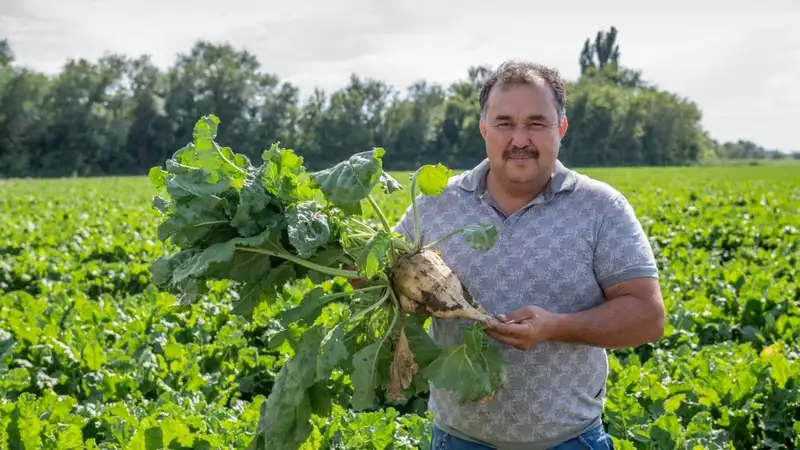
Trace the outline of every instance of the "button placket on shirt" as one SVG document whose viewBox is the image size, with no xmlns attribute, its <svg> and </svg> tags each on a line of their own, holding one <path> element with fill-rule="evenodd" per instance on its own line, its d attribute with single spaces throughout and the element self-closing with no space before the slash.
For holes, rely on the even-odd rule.
<svg viewBox="0 0 800 450">
<path fill-rule="evenodd" d="M 498 237 L 502 236 L 506 233 L 510 232 L 521 217 L 529 213 L 530 209 L 548 202 L 554 198 L 555 194 L 552 193 L 550 186 L 547 186 L 543 192 L 538 195 L 532 200 L 517 211 L 507 216 L 501 212 L 499 208 L 495 207 L 491 197 L 485 189 L 480 194 L 476 195 L 477 199 L 481 204 L 495 219 L 499 216 L 499 225 L 497 225 Z"/>
<path fill-rule="evenodd" d="M 501 233 L 505 225 L 507 218 L 492 203 L 487 192 L 477 196 L 477 200 L 488 213 L 492 219 L 491 221 L 495 222 L 499 219 L 499 224 L 495 223 L 494 225 L 498 228 L 498 233 Z"/>
</svg>

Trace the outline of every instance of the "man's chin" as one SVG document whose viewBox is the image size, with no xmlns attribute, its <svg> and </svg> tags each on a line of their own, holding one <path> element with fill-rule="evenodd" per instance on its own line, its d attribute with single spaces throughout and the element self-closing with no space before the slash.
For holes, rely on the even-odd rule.
<svg viewBox="0 0 800 450">
<path fill-rule="evenodd" d="M 539 172 L 539 168 L 537 160 L 532 158 L 527 159 L 510 159 L 505 161 L 505 175 L 508 180 L 515 183 L 525 183 L 535 180 Z"/>
<path fill-rule="evenodd" d="M 523 170 L 529 170 L 534 169 L 539 166 L 539 159 L 535 157 L 528 157 L 524 158 L 509 158 L 505 159 L 504 163 L 507 168 L 517 168 Z"/>
</svg>

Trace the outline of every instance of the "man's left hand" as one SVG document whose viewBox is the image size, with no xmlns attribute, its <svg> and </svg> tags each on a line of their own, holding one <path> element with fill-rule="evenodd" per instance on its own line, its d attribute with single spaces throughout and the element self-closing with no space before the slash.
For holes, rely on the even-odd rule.
<svg viewBox="0 0 800 450">
<path fill-rule="evenodd" d="M 506 316 L 499 316 L 499 321 L 487 322 L 485 332 L 490 336 L 502 342 L 524 351 L 529 350 L 540 343 L 550 340 L 554 332 L 558 316 L 539 307 L 531 305 L 511 313 Z"/>
</svg>

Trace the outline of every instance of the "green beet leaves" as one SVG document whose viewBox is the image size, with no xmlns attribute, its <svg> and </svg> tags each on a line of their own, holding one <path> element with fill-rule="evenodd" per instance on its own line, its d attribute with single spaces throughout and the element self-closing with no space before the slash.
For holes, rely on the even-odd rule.
<svg viewBox="0 0 800 450">
<path fill-rule="evenodd" d="M 283 365 L 273 388 L 261 406 L 259 425 L 249 449 L 292 450 L 299 448 L 312 432 L 311 417 L 329 415 L 333 401 L 356 410 L 366 410 L 405 402 L 428 389 L 430 384 L 453 391 L 465 402 L 483 399 L 502 386 L 505 376 L 505 363 L 497 346 L 486 338 L 477 324 L 467 330 L 463 344 L 441 348 L 426 333 L 423 317 L 407 316 L 402 310 L 390 283 L 393 262 L 420 247 L 393 231 L 373 196 L 377 188 L 388 194 L 404 190 L 402 185 L 383 170 L 384 148 L 360 152 L 327 169 L 308 173 L 300 156 L 275 144 L 263 152 L 256 166 L 249 158 L 215 142 L 220 119 L 208 114 L 195 124 L 192 142 L 175 152 L 164 165 L 150 170 L 149 180 L 161 193 L 153 199 L 153 207 L 164 216 L 157 229 L 159 239 L 168 244 L 171 253 L 157 258 L 150 267 L 154 285 L 175 295 L 181 305 L 203 301 L 212 282 L 230 282 L 233 313 L 270 325 L 268 349 L 288 352 L 292 357 Z M 423 195 L 432 196 L 442 193 L 452 172 L 440 164 L 424 166 L 412 176 L 412 201 L 417 187 Z M 492 247 L 497 234 L 493 227 L 476 223 L 454 231 L 449 236 L 460 234 L 477 251 Z M 369 223 L 363 215 L 362 204 L 368 202 L 382 223 Z M 355 290 L 346 280 L 363 277 L 365 284 Z"/>
</svg>

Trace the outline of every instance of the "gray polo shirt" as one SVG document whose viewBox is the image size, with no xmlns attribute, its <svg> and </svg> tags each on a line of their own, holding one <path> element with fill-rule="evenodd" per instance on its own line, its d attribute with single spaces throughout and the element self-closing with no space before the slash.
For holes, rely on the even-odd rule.
<svg viewBox="0 0 800 450">
<path fill-rule="evenodd" d="M 500 231 L 495 246 L 488 251 L 473 250 L 458 236 L 437 246 L 443 258 L 482 306 L 491 314 L 509 313 L 532 303 L 552 312 L 567 313 L 597 306 L 604 301 L 602 288 L 636 277 L 658 277 L 657 269 L 649 242 L 629 203 L 618 191 L 608 185 L 566 168 L 560 162 L 543 193 L 517 212 L 506 217 L 495 208 L 483 184 L 489 161 L 485 160 L 473 169 L 452 177 L 444 191 L 437 197 L 419 197 L 418 204 L 423 245 L 459 227 L 476 222 L 493 223 Z M 600 423 L 608 369 L 607 353 L 603 348 L 562 342 L 545 342 L 528 351 L 520 351 L 499 342 L 510 364 L 508 382 L 491 403 L 460 405 L 456 396 L 431 386 L 430 407 L 440 428 L 456 436 L 502 450 L 532 450 L 545 449 L 575 437 Z M 459 344 L 461 328 L 467 321 L 435 318 L 429 333 L 438 344 Z M 413 233 L 412 214 L 409 207 L 396 229 L 410 237 Z"/>
</svg>

